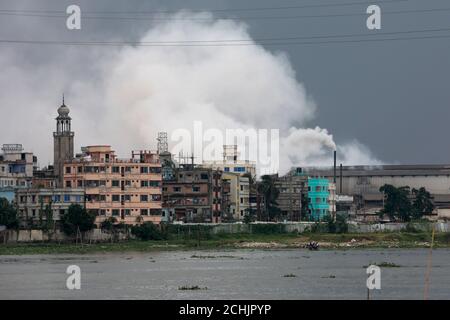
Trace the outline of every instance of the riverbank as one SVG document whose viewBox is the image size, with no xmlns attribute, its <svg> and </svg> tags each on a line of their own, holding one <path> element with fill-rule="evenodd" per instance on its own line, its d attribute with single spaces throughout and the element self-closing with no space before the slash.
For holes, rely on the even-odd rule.
<svg viewBox="0 0 450 320">
<path fill-rule="evenodd" d="M 309 241 L 317 241 L 322 249 L 382 248 L 429 248 L 431 241 L 431 234 L 423 232 L 417 233 L 396 232 L 392 233 L 382 232 L 384 233 L 358 234 L 318 234 L 314 233 L 294 234 L 228 234 L 216 235 L 206 240 L 189 239 L 175 240 L 144 241 L 132 240 L 110 243 L 77 244 L 71 243 L 32 243 L 6 244 L 0 245 L 0 255 L 58 254 L 75 254 L 113 252 L 134 252 L 184 250 L 259 249 L 288 249 L 303 248 Z M 450 233 L 440 233 L 435 236 L 434 248 L 450 248 Z"/>
</svg>

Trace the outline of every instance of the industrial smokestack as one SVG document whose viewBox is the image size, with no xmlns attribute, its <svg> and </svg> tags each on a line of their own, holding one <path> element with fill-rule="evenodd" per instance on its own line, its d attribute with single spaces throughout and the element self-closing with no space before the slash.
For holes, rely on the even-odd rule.
<svg viewBox="0 0 450 320">
<path fill-rule="evenodd" d="M 334 165 L 333 170 L 334 174 L 333 175 L 333 181 L 335 185 L 336 183 L 336 157 L 337 153 L 335 149 L 334 154 Z"/>
<path fill-rule="evenodd" d="M 342 179 L 343 171 L 342 173 L 343 167 L 342 162 L 340 165 L 340 184 L 339 193 L 342 194 L 342 182 L 343 184 Z"/>
</svg>

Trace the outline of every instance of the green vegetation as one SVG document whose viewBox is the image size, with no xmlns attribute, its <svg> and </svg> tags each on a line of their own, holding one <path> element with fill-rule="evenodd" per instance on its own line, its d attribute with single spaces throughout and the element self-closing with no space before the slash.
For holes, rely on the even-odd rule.
<svg viewBox="0 0 450 320">
<path fill-rule="evenodd" d="M 277 200 L 279 196 L 280 192 L 276 187 L 274 179 L 269 175 L 263 175 L 257 187 L 257 191 L 265 198 L 264 205 L 264 214 L 271 220 L 278 218 L 281 212 L 278 206 Z"/>
<path fill-rule="evenodd" d="M 13 229 L 18 228 L 19 222 L 17 215 L 17 210 L 10 204 L 6 198 L 0 198 L 0 225 L 4 225 L 9 229 Z"/>
<path fill-rule="evenodd" d="M 325 216 L 322 222 L 317 222 L 311 226 L 311 232 L 316 233 L 339 233 L 339 234 L 348 232 L 348 224 L 345 216 L 341 215 L 337 215 L 336 218 L 336 222 L 330 215 L 326 215 L 328 216 Z"/>
<path fill-rule="evenodd" d="M 424 188 L 410 190 L 409 186 L 398 187 L 398 188 L 388 184 L 386 184 L 380 188 L 380 192 L 384 193 L 386 198 L 384 207 L 380 214 L 382 216 L 386 213 L 391 220 L 408 222 L 408 221 L 421 219 L 423 215 L 431 213 L 435 207 L 432 201 L 431 194 Z M 414 199 L 412 203 L 411 200 L 412 196 Z"/>
<path fill-rule="evenodd" d="M 131 233 L 139 239 L 143 241 L 156 240 L 161 240 L 165 239 L 165 235 L 163 235 L 162 231 L 154 224 L 151 222 L 146 222 L 140 225 L 136 225 L 131 227 Z"/>
<path fill-rule="evenodd" d="M 72 204 L 69 208 L 67 214 L 63 215 L 62 224 L 63 230 L 66 235 L 73 236 L 77 236 L 91 230 L 95 227 L 94 220 L 95 222 L 95 215 L 86 211 L 86 209 L 81 206 L 77 204 Z"/>
<path fill-rule="evenodd" d="M 0 255 L 43 254 L 56 254 L 60 253 L 69 254 L 101 253 L 114 252 L 144 252 L 178 250 L 218 250 L 241 249 L 289 249 L 304 250 L 302 246 L 311 241 L 317 241 L 320 245 L 320 250 L 335 249 L 370 248 L 426 248 L 430 246 L 431 237 L 430 233 L 423 232 L 417 233 L 398 232 L 394 233 L 388 232 L 365 234 L 354 234 L 350 233 L 342 234 L 319 233 L 287 234 L 224 234 L 210 235 L 208 240 L 202 240 L 200 246 L 194 233 L 191 238 L 180 237 L 179 239 L 169 237 L 167 240 L 155 240 L 145 241 L 133 240 L 111 243 L 76 244 L 72 243 L 24 243 L 0 245 Z M 450 248 L 450 233 L 436 233 L 435 238 L 434 248 Z M 194 258 L 204 258 L 209 255 L 198 255 Z M 226 257 L 231 258 L 231 255 Z"/>
</svg>

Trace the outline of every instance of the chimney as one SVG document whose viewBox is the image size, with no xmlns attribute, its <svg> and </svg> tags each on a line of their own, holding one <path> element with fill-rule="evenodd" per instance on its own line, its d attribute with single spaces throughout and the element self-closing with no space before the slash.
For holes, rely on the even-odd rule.
<svg viewBox="0 0 450 320">
<path fill-rule="evenodd" d="M 335 149 L 334 154 L 334 160 L 333 175 L 333 181 L 335 185 L 336 183 L 336 157 L 337 153 Z"/>
</svg>

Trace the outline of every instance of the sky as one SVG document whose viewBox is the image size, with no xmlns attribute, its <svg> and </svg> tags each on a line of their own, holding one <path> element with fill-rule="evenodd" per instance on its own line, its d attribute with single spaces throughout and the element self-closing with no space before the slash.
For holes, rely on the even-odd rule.
<svg viewBox="0 0 450 320">
<path fill-rule="evenodd" d="M 72 115 L 77 147 L 92 144 L 111 144 L 124 157 L 130 149 L 156 147 L 155 137 L 158 131 L 192 127 L 192 121 L 201 120 L 205 126 L 222 130 L 231 127 L 278 128 L 280 132 L 281 171 L 295 165 L 331 165 L 332 150 L 337 147 L 339 160 L 346 165 L 392 163 L 413 164 L 450 163 L 450 148 L 448 148 L 450 102 L 450 30 L 423 33 L 424 30 L 449 29 L 450 4 L 446 0 L 372 1 L 382 9 L 382 30 L 367 31 L 365 10 L 370 3 L 364 0 L 314 1 L 243 1 L 231 0 L 213 1 L 49 1 L 2 0 L 0 4 L 0 40 L 133 42 L 198 41 L 245 39 L 250 46 L 146 47 L 123 44 L 119 46 L 77 46 L 12 43 L 0 42 L 0 143 L 22 143 L 26 149 L 36 153 L 42 166 L 50 163 L 52 158 L 52 134 L 56 113 L 63 91 Z M 362 39 L 371 39 L 373 33 L 391 33 L 420 30 L 414 35 L 403 34 L 385 37 L 443 36 L 439 38 L 362 42 L 355 42 L 303 40 L 269 45 L 265 39 L 363 34 Z M 80 5 L 82 12 L 82 30 L 67 30 L 62 12 L 70 4 Z M 84 19 L 90 15 L 108 18 Z M 115 15 L 126 19 L 110 19 Z"/>
</svg>

